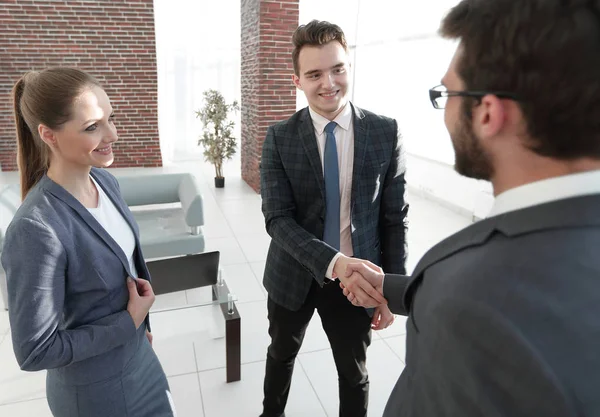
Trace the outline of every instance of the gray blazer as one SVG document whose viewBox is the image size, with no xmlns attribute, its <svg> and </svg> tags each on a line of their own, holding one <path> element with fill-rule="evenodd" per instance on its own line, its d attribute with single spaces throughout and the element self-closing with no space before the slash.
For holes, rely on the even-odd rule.
<svg viewBox="0 0 600 417">
<path fill-rule="evenodd" d="M 131 272 L 125 255 L 119 246 L 80 202 L 45 175 L 29 193 L 8 228 L 1 260 L 7 275 L 9 299 L 9 315 L 14 351 L 21 369 L 29 371 L 52 369 L 72 384 L 89 383 L 117 374 L 135 353 L 140 332 L 145 328 L 141 326 L 137 337 L 134 323 L 126 308 L 129 299 L 126 278 Z M 150 279 L 140 248 L 138 228 L 129 210 L 120 195 L 118 183 L 112 175 L 101 169 L 92 169 L 91 174 L 122 214 L 134 232 L 136 243 L 135 264 L 141 278 Z"/>
<path fill-rule="evenodd" d="M 465 229 L 432 248 L 418 264 L 411 280 L 401 276 L 385 276 L 384 293 L 393 312 L 408 315 L 407 327 L 406 366 L 391 395 L 384 416 L 462 416 L 553 417 L 600 416 L 600 246 L 600 194 L 557 201 L 504 214 L 484 220 Z"/>
</svg>

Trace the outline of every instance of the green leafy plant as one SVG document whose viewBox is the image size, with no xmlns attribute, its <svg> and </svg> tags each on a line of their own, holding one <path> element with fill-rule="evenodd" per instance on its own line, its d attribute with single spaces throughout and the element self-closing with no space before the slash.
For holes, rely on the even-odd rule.
<svg viewBox="0 0 600 417">
<path fill-rule="evenodd" d="M 203 145 L 205 160 L 213 164 L 215 167 L 216 178 L 223 178 L 223 162 L 232 158 L 236 151 L 236 139 L 233 135 L 234 122 L 228 119 L 229 113 L 239 111 L 239 106 L 237 101 L 227 104 L 222 94 L 218 90 L 209 89 L 203 93 L 204 99 L 204 105 L 200 110 L 196 111 L 196 116 L 203 124 L 203 133 L 198 142 L 199 145 Z"/>
</svg>

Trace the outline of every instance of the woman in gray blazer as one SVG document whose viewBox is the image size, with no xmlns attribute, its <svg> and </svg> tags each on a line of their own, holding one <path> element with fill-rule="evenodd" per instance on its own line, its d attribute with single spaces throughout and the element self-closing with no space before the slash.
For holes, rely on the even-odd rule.
<svg viewBox="0 0 600 417">
<path fill-rule="evenodd" d="M 8 276 L 9 312 L 14 352 L 21 369 L 28 371 L 47 369 L 47 396 L 50 409 L 55 416 L 75 417 L 174 416 L 174 411 L 165 374 L 150 344 L 148 312 L 154 300 L 150 279 L 140 248 L 138 227 L 121 196 L 117 180 L 103 169 L 113 162 L 112 144 L 117 140 L 113 111 L 108 96 L 93 77 L 77 69 L 53 68 L 38 72 L 29 72 L 18 81 L 13 90 L 18 147 L 18 156 L 23 202 L 8 229 L 1 260 Z"/>
</svg>

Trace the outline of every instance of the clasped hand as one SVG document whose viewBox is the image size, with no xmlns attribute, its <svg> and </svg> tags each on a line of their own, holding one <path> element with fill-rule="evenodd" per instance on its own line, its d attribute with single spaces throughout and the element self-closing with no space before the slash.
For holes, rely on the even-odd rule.
<svg viewBox="0 0 600 417">
<path fill-rule="evenodd" d="M 387 300 L 383 297 L 383 279 L 384 275 L 382 269 L 369 261 L 342 256 L 337 261 L 334 268 L 334 272 L 340 280 L 340 286 L 342 287 L 344 294 L 353 305 L 365 307 L 376 307 L 387 304 Z"/>
</svg>

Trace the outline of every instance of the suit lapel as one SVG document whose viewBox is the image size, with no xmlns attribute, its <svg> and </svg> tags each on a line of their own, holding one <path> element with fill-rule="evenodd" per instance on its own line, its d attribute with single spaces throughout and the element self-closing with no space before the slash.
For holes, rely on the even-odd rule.
<svg viewBox="0 0 600 417">
<path fill-rule="evenodd" d="M 47 177 L 43 177 L 46 183 L 45 187 L 50 193 L 73 209 L 80 217 L 105 243 L 109 248 L 119 259 L 127 271 L 130 270 L 128 261 L 122 249 L 98 222 L 92 214 L 71 194 L 58 184 Z M 98 181 L 96 176 L 93 177 Z M 120 205 L 114 204 L 118 207 Z"/>
<path fill-rule="evenodd" d="M 368 144 L 368 124 L 366 121 L 364 113 L 361 110 L 350 103 L 352 107 L 353 111 L 354 137 L 354 154 L 352 179 L 351 202 L 351 210 L 353 207 L 355 202 L 355 198 L 358 194 L 358 188 L 364 164 L 366 152 Z"/>
<path fill-rule="evenodd" d="M 300 118 L 301 122 L 298 128 L 300 138 L 315 176 L 318 182 L 322 198 L 325 202 L 325 193 L 323 171 L 316 137 L 314 131 L 314 127 L 308 108 L 306 108 Z"/>
</svg>

